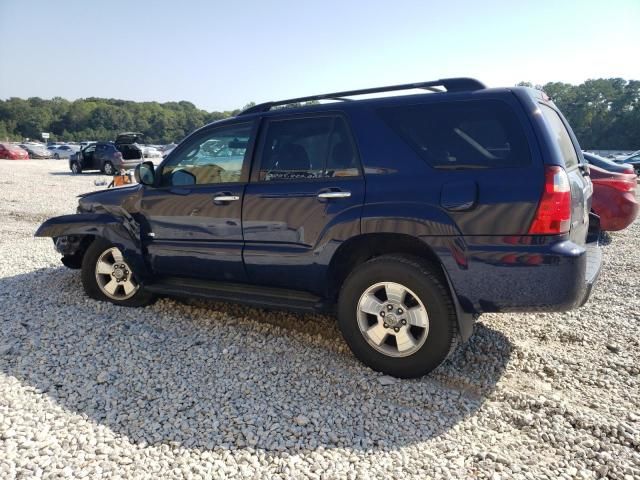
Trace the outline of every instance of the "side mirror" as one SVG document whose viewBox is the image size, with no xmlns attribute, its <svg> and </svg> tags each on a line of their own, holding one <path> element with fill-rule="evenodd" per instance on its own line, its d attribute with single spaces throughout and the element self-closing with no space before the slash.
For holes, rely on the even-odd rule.
<svg viewBox="0 0 640 480">
<path fill-rule="evenodd" d="M 134 177 L 137 183 L 145 185 L 150 186 L 154 185 L 155 181 L 155 172 L 153 162 L 147 161 L 136 165 L 134 172 Z"/>
</svg>

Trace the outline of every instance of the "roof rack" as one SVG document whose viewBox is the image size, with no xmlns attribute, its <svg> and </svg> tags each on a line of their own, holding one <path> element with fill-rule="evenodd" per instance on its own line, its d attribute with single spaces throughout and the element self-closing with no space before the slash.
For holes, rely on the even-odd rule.
<svg viewBox="0 0 640 480">
<path fill-rule="evenodd" d="M 268 111 L 274 107 L 307 101 L 322 100 L 333 100 L 346 101 L 351 100 L 343 97 L 413 89 L 423 89 L 438 92 L 443 92 L 436 87 L 444 87 L 447 92 L 464 91 L 472 91 L 487 88 L 484 84 L 476 79 L 463 77 L 457 77 L 424 82 L 404 84 L 389 86 L 347 91 L 323 94 L 269 102 L 258 104 L 247 109 L 238 114 L 243 115 Z"/>
</svg>

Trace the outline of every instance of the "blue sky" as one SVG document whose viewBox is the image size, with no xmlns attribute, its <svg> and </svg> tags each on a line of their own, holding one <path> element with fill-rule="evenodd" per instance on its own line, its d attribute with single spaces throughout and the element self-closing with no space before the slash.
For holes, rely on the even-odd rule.
<svg viewBox="0 0 640 480">
<path fill-rule="evenodd" d="M 458 76 L 475 76 L 490 86 L 508 86 L 523 80 L 541 83 L 552 81 L 579 83 L 588 78 L 615 77 L 640 80 L 640 0 L 528 1 L 376 1 L 325 0 L 321 1 L 152 1 L 0 0 L 0 98 L 39 96 L 45 98 L 60 96 L 71 99 L 91 96 L 160 101 L 187 100 L 206 110 L 234 109 L 252 101 L 260 101 L 333 91 Z"/>
</svg>

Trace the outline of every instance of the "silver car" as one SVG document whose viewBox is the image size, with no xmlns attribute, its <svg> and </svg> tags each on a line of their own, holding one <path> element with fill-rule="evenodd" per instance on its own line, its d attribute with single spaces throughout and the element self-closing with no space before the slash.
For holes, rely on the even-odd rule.
<svg viewBox="0 0 640 480">
<path fill-rule="evenodd" d="M 55 159 L 68 159 L 72 154 L 76 153 L 79 149 L 79 147 L 74 145 L 58 145 L 53 148 L 49 149 Z"/>
</svg>

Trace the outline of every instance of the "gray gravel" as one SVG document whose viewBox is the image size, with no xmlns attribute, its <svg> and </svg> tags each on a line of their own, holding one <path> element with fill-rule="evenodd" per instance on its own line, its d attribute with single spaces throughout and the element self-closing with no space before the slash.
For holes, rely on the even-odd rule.
<svg viewBox="0 0 640 480">
<path fill-rule="evenodd" d="M 67 176 L 65 161 L 0 161 L 1 214 L 0 313 L 0 478 L 316 478 L 421 478 L 640 478 L 640 287 L 639 222 L 624 232 L 613 234 L 604 254 L 604 272 L 590 302 L 580 310 L 562 314 L 511 314 L 482 316 L 471 341 L 457 350 L 447 363 L 429 377 L 405 382 L 382 376 L 359 364 L 347 349 L 332 319 L 320 316 L 302 316 L 206 302 L 183 303 L 166 299 L 144 309 L 126 309 L 88 299 L 83 294 L 78 273 L 61 267 L 50 240 L 31 236 L 39 223 L 50 216 L 75 211 L 76 194 L 97 188 L 92 184 L 100 175 Z"/>
</svg>

